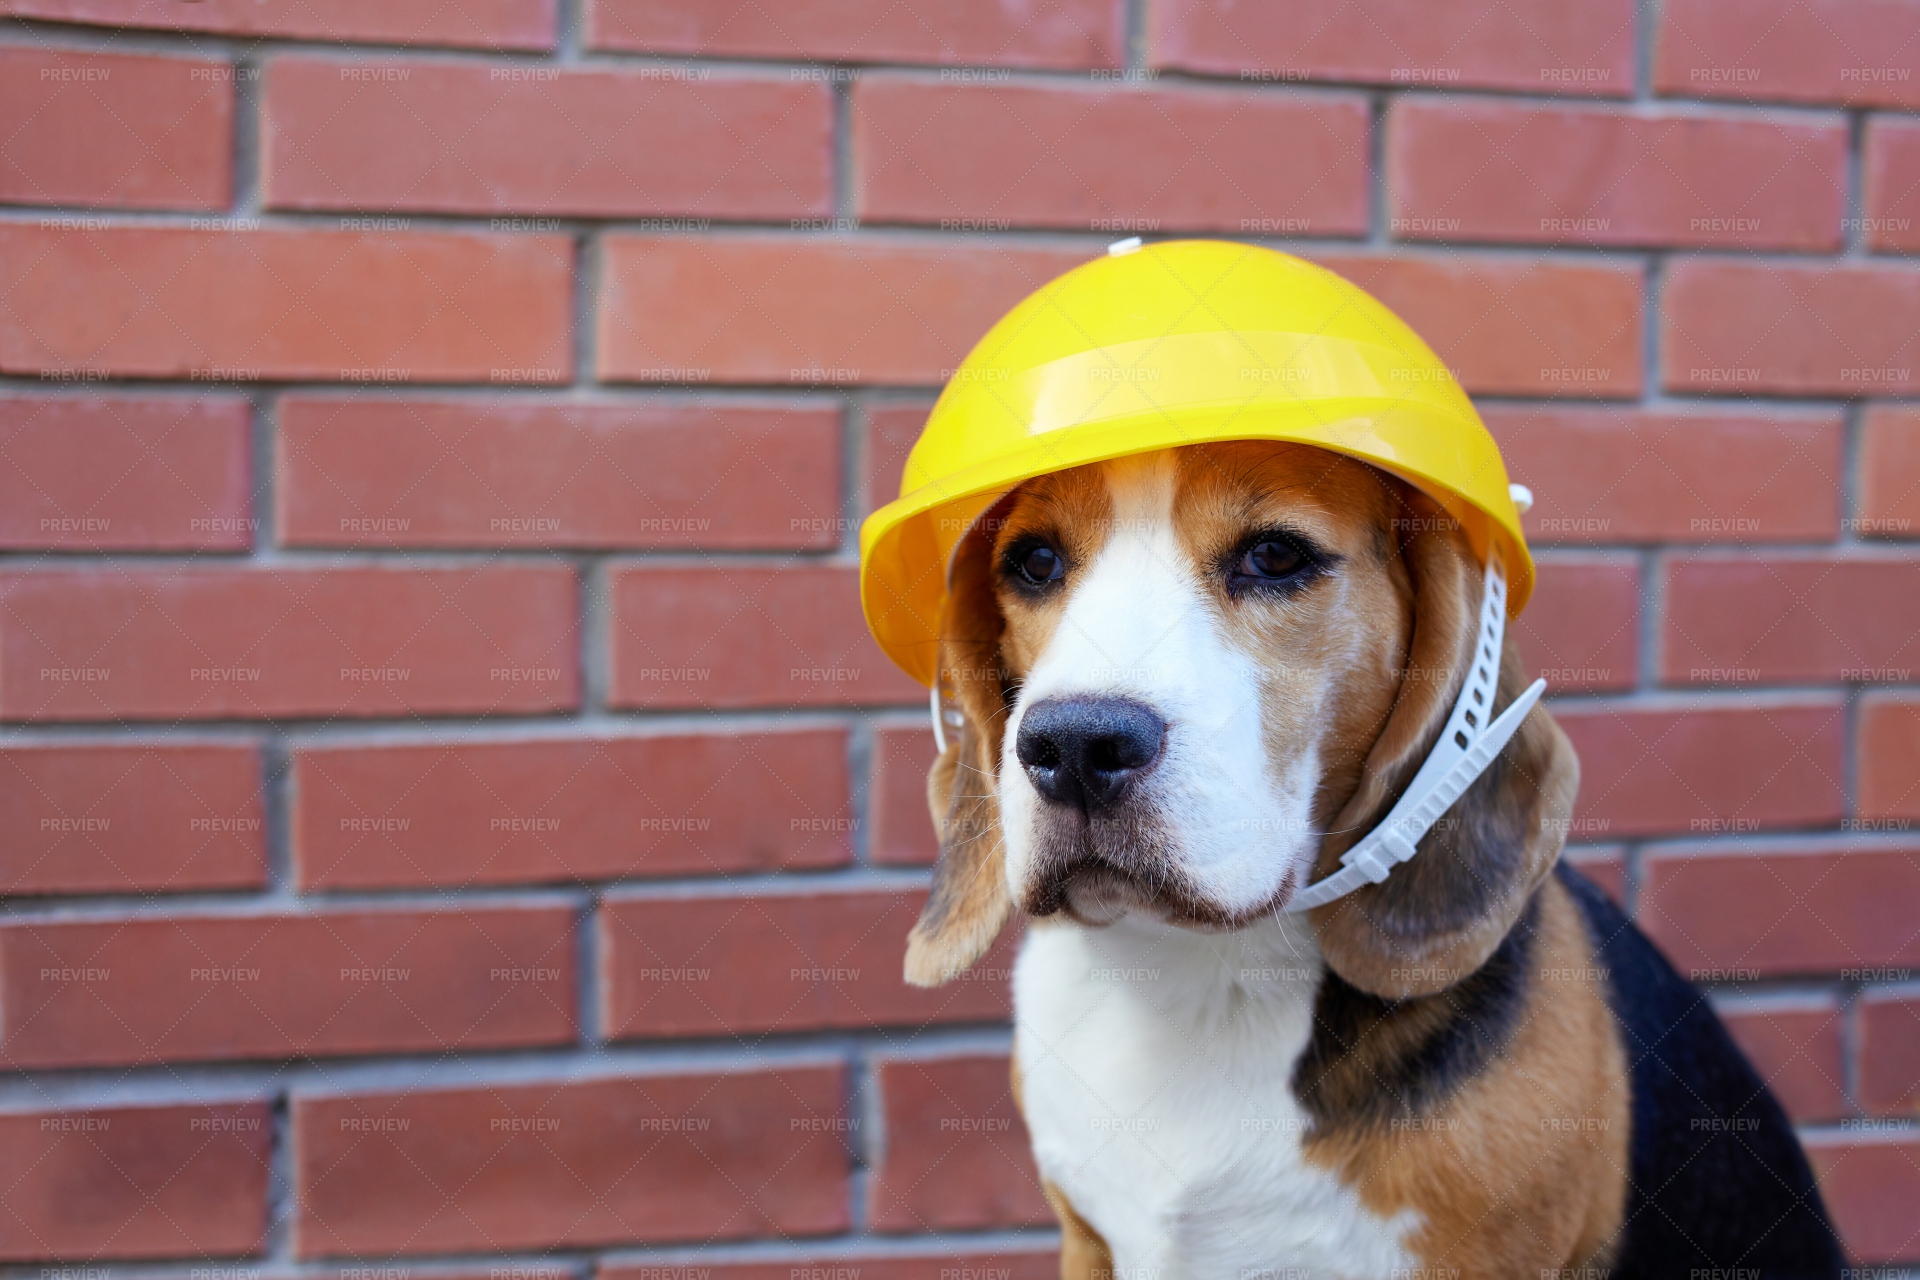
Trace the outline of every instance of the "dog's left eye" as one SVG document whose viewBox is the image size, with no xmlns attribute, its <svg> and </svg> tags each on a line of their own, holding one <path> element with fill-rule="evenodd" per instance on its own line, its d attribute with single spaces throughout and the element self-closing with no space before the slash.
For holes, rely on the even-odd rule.
<svg viewBox="0 0 1920 1280">
<path fill-rule="evenodd" d="M 1270 581 L 1281 580 L 1296 574 L 1309 562 L 1298 548 L 1281 541 L 1264 541 L 1246 549 L 1235 570 L 1245 577 Z"/>
</svg>

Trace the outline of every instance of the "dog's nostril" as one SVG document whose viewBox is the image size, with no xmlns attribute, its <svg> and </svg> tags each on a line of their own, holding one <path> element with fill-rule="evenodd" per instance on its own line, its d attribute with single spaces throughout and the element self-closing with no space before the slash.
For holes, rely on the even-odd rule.
<svg viewBox="0 0 1920 1280">
<path fill-rule="evenodd" d="M 1159 758 L 1165 738 L 1166 723 L 1147 706 L 1121 697 L 1047 699 L 1027 709 L 1016 740 L 1016 755 L 1041 795 L 1051 802 L 1072 805 L 1090 813 L 1117 803 L 1134 779 L 1150 770 Z"/>
<path fill-rule="evenodd" d="M 1089 746 L 1089 764 L 1094 770 L 1108 772 L 1141 768 L 1150 762 L 1157 750 L 1157 741 L 1149 743 L 1144 736 L 1114 735 L 1096 739 Z"/>
</svg>

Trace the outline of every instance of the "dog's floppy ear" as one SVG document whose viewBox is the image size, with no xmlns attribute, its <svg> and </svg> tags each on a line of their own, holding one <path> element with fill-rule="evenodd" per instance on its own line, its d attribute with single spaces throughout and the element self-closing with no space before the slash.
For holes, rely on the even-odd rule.
<svg viewBox="0 0 1920 1280">
<path fill-rule="evenodd" d="M 904 975 L 910 984 L 931 987 L 951 981 L 988 951 L 1011 913 L 996 789 L 997 768 L 1006 716 L 1000 646 L 1004 623 L 993 593 L 991 571 L 993 512 L 964 538 L 956 554 L 941 623 L 940 673 L 946 747 L 929 774 L 928 797 L 940 844 L 930 897 L 909 936 Z"/>
<path fill-rule="evenodd" d="M 1383 998 L 1400 999 L 1439 991 L 1476 971 L 1508 932 L 1563 847 L 1580 772 L 1573 746 L 1543 708 L 1534 707 L 1502 752 L 1419 842 L 1417 854 L 1386 877 L 1311 912 L 1326 962 L 1349 984 Z M 1315 879 L 1338 867 L 1337 858 L 1384 818 L 1434 745 L 1467 676 L 1477 640 L 1483 573 L 1459 526 L 1419 493 L 1407 497 L 1403 556 L 1413 592 L 1413 624 L 1407 666 L 1396 702 L 1365 760 L 1360 785 L 1332 823 Z M 1510 631 L 1504 644 L 1493 715 L 1505 708 L 1526 686 Z"/>
</svg>

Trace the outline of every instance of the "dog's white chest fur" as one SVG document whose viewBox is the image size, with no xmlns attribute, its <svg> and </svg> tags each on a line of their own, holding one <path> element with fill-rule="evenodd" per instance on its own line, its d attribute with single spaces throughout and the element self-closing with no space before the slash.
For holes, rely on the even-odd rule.
<svg viewBox="0 0 1920 1280">
<path fill-rule="evenodd" d="M 1201 934 L 1129 916 L 1102 930 L 1061 923 L 1030 929 L 1015 969 L 1016 1047 L 1025 1114 L 1040 1169 L 1110 1246 L 1118 1280 L 1266 1280 L 1404 1275 L 1419 1262 L 1404 1245 L 1420 1224 L 1410 1211 L 1385 1220 L 1371 1213 L 1331 1173 L 1305 1163 L 1300 1146 L 1307 1122 L 1289 1085 L 1309 1038 L 1322 965 L 1307 924 L 1273 921 L 1229 934 Z"/>
</svg>

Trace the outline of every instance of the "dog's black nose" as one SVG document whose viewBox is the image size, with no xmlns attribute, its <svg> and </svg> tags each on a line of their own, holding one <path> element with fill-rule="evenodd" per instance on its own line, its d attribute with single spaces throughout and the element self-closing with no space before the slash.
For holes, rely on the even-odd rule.
<svg viewBox="0 0 1920 1280">
<path fill-rule="evenodd" d="M 1052 802 L 1076 807 L 1091 815 L 1119 802 L 1133 780 L 1149 771 L 1160 757 L 1165 735 L 1166 723 L 1147 706 L 1114 696 L 1047 699 L 1026 709 L 1016 740 L 1016 755 L 1041 796 Z"/>
</svg>

